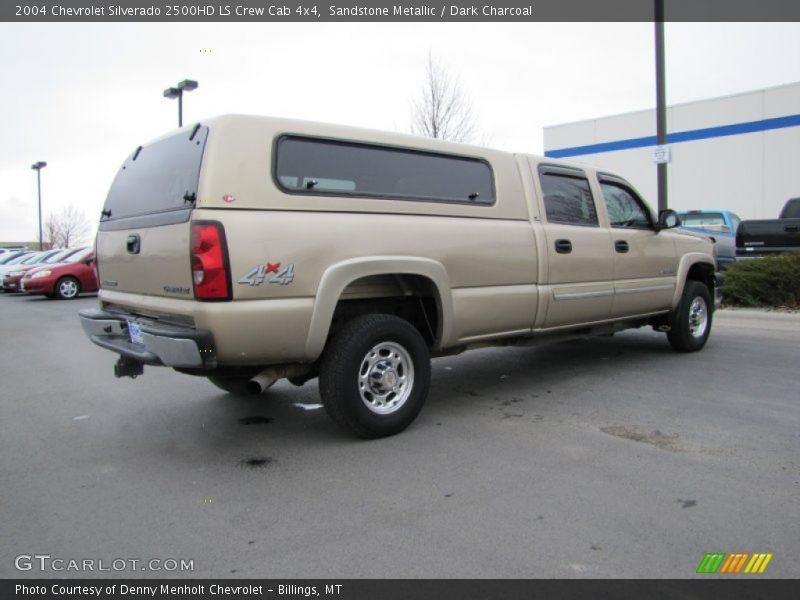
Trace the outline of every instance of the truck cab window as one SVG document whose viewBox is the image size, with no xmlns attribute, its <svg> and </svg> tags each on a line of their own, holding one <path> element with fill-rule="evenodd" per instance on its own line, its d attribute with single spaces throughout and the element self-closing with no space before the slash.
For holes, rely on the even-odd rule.
<svg viewBox="0 0 800 600">
<path fill-rule="evenodd" d="M 597 214 L 588 181 L 585 177 L 547 173 L 541 173 L 540 178 L 548 223 L 553 223 L 592 226 L 598 226 Z"/>
<path fill-rule="evenodd" d="M 629 190 L 618 184 L 606 182 L 601 182 L 601 188 L 609 217 L 611 227 L 624 227 L 644 229 L 648 229 L 653 226 L 649 212 L 640 199 Z"/>
</svg>

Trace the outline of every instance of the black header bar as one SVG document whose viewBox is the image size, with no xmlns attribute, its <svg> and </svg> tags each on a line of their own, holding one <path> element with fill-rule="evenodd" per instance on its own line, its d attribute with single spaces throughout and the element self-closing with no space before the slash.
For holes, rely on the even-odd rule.
<svg viewBox="0 0 800 600">
<path fill-rule="evenodd" d="M 773 580 L 748 577 L 714 578 L 689 580 L 433 580 L 338 580 L 178 579 L 166 580 L 144 579 L 46 579 L 0 580 L 0 596 L 5 600 L 31 599 L 44 600 L 84 600 L 91 598 L 98 600 L 220 600 L 225 599 L 248 600 L 300 600 L 321 598 L 332 600 L 528 600 L 534 598 L 566 598 L 576 600 L 657 598 L 661 600 L 716 599 L 723 598 L 730 600 L 768 598 L 772 600 L 796 599 L 797 580 Z"/>
<path fill-rule="evenodd" d="M 9 22 L 335 22 L 653 22 L 654 0 L 473 0 L 365 0 L 360 2 L 351 0 L 286 0 L 282 1 L 248 0 L 17 0 L 0 4 L 0 21 Z M 800 2 L 788 0 L 665 0 L 665 22 L 746 22 L 750 21 L 773 22 L 800 21 Z"/>
</svg>

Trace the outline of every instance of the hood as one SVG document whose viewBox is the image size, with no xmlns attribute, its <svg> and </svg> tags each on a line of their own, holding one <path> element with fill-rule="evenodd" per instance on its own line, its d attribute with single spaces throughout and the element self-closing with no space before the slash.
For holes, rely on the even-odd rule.
<svg viewBox="0 0 800 600">
<path fill-rule="evenodd" d="M 674 230 L 676 233 L 685 235 L 690 237 L 707 240 L 713 242 L 711 243 L 716 243 L 716 237 L 712 235 L 698 231 L 694 229 L 681 227 Z"/>
</svg>

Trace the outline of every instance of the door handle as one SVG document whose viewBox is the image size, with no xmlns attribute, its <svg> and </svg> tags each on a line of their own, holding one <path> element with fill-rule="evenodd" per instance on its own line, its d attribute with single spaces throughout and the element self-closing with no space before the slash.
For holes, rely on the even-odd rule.
<svg viewBox="0 0 800 600">
<path fill-rule="evenodd" d="M 132 234 L 127 237 L 126 244 L 126 248 L 129 253 L 134 254 L 138 254 L 140 251 L 140 236 L 137 234 Z"/>
<path fill-rule="evenodd" d="M 572 245 L 570 240 L 564 239 L 559 239 L 555 241 L 555 249 L 557 253 L 564 254 L 568 254 L 572 252 Z"/>
<path fill-rule="evenodd" d="M 624 240 L 618 240 L 616 241 L 615 242 L 615 248 L 616 252 L 621 253 L 627 253 L 629 250 L 629 244 Z"/>
<path fill-rule="evenodd" d="M 797 225 L 788 225 L 783 229 L 788 233 L 794 232 L 798 232 L 799 228 Z"/>
</svg>

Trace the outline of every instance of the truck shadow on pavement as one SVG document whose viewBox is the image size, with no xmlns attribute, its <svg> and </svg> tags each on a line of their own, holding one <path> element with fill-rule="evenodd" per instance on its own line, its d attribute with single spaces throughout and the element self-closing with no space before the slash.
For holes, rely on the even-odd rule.
<svg viewBox="0 0 800 600">
<path fill-rule="evenodd" d="M 283 457 L 301 447 L 303 454 L 341 450 L 361 444 L 400 443 L 390 441 L 413 435 L 428 436 L 449 419 L 508 419 L 535 423 L 553 418 L 558 406 L 565 398 L 577 404 L 576 409 L 602 406 L 603 398 L 582 396 L 599 379 L 619 381 L 619 393 L 642 384 L 643 379 L 652 378 L 652 371 L 674 372 L 674 361 L 691 360 L 688 355 L 672 352 L 662 335 L 638 332 L 612 338 L 593 338 L 535 347 L 486 349 L 433 360 L 431 389 L 426 405 L 417 421 L 405 432 L 393 438 L 371 441 L 358 440 L 338 429 L 328 417 L 319 397 L 317 379 L 298 388 L 283 380 L 259 396 L 238 396 L 221 392 L 207 382 L 196 379 L 189 392 L 172 399 L 155 402 L 142 412 L 134 405 L 125 406 L 126 417 L 113 432 L 114 443 L 128 448 L 156 446 L 162 454 L 175 460 L 198 461 L 223 461 L 243 469 L 260 471 L 279 467 Z M 207 458 L 198 459 L 198 451 Z M 169 372 L 163 376 L 178 377 Z"/>
</svg>

